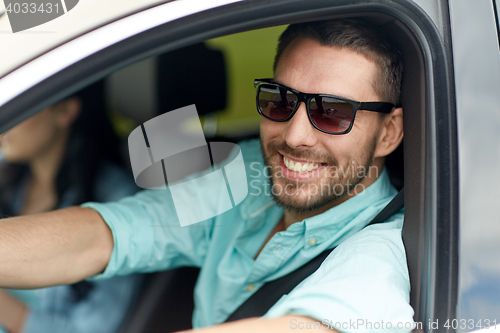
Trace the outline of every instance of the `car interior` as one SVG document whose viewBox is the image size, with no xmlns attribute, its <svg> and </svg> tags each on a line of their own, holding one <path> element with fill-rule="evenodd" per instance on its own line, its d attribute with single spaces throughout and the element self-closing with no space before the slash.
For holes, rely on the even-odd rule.
<svg viewBox="0 0 500 333">
<path fill-rule="evenodd" d="M 267 62 L 262 69 L 262 63 L 249 56 L 235 57 L 232 49 L 243 43 L 257 49 L 259 43 L 273 45 L 286 26 L 278 26 L 218 38 L 194 44 L 150 58 L 125 68 L 109 76 L 107 82 L 110 104 L 116 112 L 138 123 L 186 105 L 195 104 L 202 120 L 206 138 L 210 141 L 228 141 L 236 143 L 241 140 L 258 137 L 258 127 L 259 115 L 253 109 L 254 115 L 247 118 L 240 108 L 255 109 L 252 83 L 256 73 L 262 72 L 265 77 L 272 77 L 273 48 L 263 56 Z M 182 268 L 170 271 L 149 274 L 137 303 L 123 326 L 123 332 L 127 333 L 176 331 L 190 328 L 193 308 L 193 290 L 198 272 L 198 268 Z M 415 44 L 411 43 L 402 27 L 396 21 L 368 17 L 383 29 L 391 32 L 391 38 L 403 50 L 405 61 L 405 79 L 402 98 L 405 112 L 405 131 L 417 133 L 422 130 L 423 116 L 421 101 L 425 100 L 425 78 L 422 74 L 423 60 Z M 391 180 L 398 190 L 404 187 L 405 172 L 411 173 L 416 171 L 403 169 L 405 143 L 388 157 L 386 164 L 391 176 Z M 421 227 L 415 224 L 405 229 L 405 246 L 415 248 L 407 253 L 410 264 L 417 270 L 419 263 Z M 233 80 L 246 79 L 246 99 L 228 104 L 234 98 Z M 228 113 L 237 115 L 232 125 L 239 127 L 239 131 L 224 131 L 224 116 Z M 414 307 L 418 304 L 418 274 L 412 277 L 412 303 Z M 415 151 L 407 157 L 411 165 L 417 166 L 418 155 Z M 425 137 L 420 137 L 416 147 L 422 153 Z M 195 166 L 185 174 L 197 171 Z M 216 125 L 210 128 L 210 123 L 215 121 Z"/>
<path fill-rule="evenodd" d="M 454 288 L 437 291 L 442 281 L 452 281 L 456 267 L 456 258 L 450 257 L 454 226 L 443 222 L 436 237 L 437 220 L 446 208 L 454 204 L 443 201 L 445 196 L 437 198 L 437 189 L 451 191 L 452 185 L 449 156 L 441 156 L 435 161 L 437 141 L 453 140 L 452 117 L 449 92 L 448 61 L 443 55 L 439 33 L 432 24 L 412 14 L 412 8 L 386 8 L 382 5 L 334 6 L 322 4 L 304 11 L 298 6 L 285 9 L 285 2 L 263 11 L 265 4 L 263 0 L 252 7 L 246 4 L 236 4 L 234 12 L 229 15 L 222 11 L 198 14 L 169 23 L 113 46 L 82 61 L 79 67 L 74 67 L 49 79 L 46 88 L 35 89 L 32 96 L 41 106 L 51 101 L 41 93 L 47 93 L 53 99 L 98 79 L 106 77 L 108 104 L 113 115 L 116 128 L 124 138 L 123 150 L 126 155 L 126 134 L 145 121 L 165 112 L 187 105 L 196 104 L 207 140 L 237 142 L 244 139 L 258 137 L 259 115 L 255 109 L 253 79 L 272 76 L 272 64 L 277 37 L 287 24 L 298 22 L 344 17 L 361 17 L 379 26 L 403 54 L 405 69 L 402 91 L 405 135 L 404 143 L 386 160 L 392 182 L 399 189 L 405 186 L 405 220 L 403 230 L 403 240 L 406 248 L 411 284 L 410 302 L 415 311 L 414 321 L 424 321 L 431 311 L 439 317 L 453 318 Z M 126 333 L 177 331 L 190 328 L 193 306 L 193 287 L 199 270 L 187 267 L 170 271 L 149 274 L 136 302 L 121 330 Z M 449 187 L 443 187 L 439 181 L 451 183 Z M 185 173 L 198 171 L 195 166 Z M 453 141 L 448 155 L 453 154 Z M 66 91 L 60 87 L 71 87 Z M 437 252 L 447 254 L 440 257 Z M 436 106 L 442 107 L 439 113 Z"/>
</svg>

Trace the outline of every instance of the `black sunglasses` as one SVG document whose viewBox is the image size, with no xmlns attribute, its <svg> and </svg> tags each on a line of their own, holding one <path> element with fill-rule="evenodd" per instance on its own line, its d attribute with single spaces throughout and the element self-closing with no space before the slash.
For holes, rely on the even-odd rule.
<svg viewBox="0 0 500 333">
<path fill-rule="evenodd" d="M 256 101 L 258 112 L 267 119 L 278 122 L 285 122 L 292 118 L 299 106 L 301 101 L 305 103 L 309 120 L 315 128 L 325 133 L 337 135 L 342 134 L 348 134 L 352 127 L 357 109 L 378 112 L 387 114 L 391 112 L 395 105 L 391 103 L 383 102 L 359 102 L 336 96 L 323 94 L 314 94 L 304 93 L 274 82 L 270 79 L 255 79 L 254 84 L 257 89 Z"/>
</svg>

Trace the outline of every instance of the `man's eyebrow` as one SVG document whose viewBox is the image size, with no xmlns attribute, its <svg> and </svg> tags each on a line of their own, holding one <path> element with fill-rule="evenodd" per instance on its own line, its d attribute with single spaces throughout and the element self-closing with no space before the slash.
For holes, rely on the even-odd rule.
<svg viewBox="0 0 500 333">
<path fill-rule="evenodd" d="M 355 101 L 357 101 L 357 99 L 347 94 L 333 94 L 321 92 L 315 92 L 309 94 L 314 94 L 327 95 L 339 97 Z M 272 78 L 272 81 L 276 83 L 281 84 L 287 87 L 289 87 L 288 86 L 278 80 L 274 78 Z M 290 87 L 290 88 L 295 89 L 291 87 Z"/>
<path fill-rule="evenodd" d="M 341 94 L 333 94 L 317 93 L 319 94 L 330 95 L 340 97 L 351 100 L 356 101 L 357 101 L 357 99 L 349 95 Z"/>
</svg>

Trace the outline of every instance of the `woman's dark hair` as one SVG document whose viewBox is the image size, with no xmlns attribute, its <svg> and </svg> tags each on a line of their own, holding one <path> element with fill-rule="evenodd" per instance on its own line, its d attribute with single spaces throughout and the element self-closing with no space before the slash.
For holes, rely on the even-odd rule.
<svg viewBox="0 0 500 333">
<path fill-rule="evenodd" d="M 121 164 L 119 149 L 119 140 L 114 131 L 107 115 L 104 91 L 104 81 L 99 81 L 76 93 L 68 98 L 76 98 L 80 100 L 81 106 L 80 114 L 71 127 L 64 155 L 56 179 L 56 191 L 58 200 L 57 207 L 63 195 L 70 187 L 74 195 L 71 205 L 80 204 L 94 199 L 93 184 L 99 169 L 105 161 Z M 0 168 L 0 209 L 5 217 L 17 214 L 12 209 L 12 199 L 21 181 L 30 169 L 26 165 L 4 162 Z"/>
<path fill-rule="evenodd" d="M 56 190 L 59 198 L 70 186 L 77 196 L 71 204 L 80 204 L 94 199 L 92 190 L 95 178 L 99 169 L 105 161 L 121 164 L 119 151 L 119 140 L 115 133 L 108 117 L 104 93 L 104 81 L 99 81 L 76 93 L 71 97 L 80 99 L 81 109 L 79 116 L 71 128 L 65 154 L 56 179 Z"/>
</svg>

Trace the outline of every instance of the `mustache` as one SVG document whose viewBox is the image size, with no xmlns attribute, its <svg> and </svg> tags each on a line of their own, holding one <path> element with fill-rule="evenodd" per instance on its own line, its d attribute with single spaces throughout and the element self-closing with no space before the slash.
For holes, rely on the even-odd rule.
<svg viewBox="0 0 500 333">
<path fill-rule="evenodd" d="M 316 161 L 325 163 L 331 166 L 338 166 L 339 164 L 337 160 L 332 156 L 328 154 L 316 152 L 309 149 L 295 149 L 291 147 L 285 142 L 276 142 L 272 141 L 267 144 L 266 149 L 268 154 L 276 153 L 280 153 L 291 157 L 296 159 L 312 161 Z"/>
</svg>

